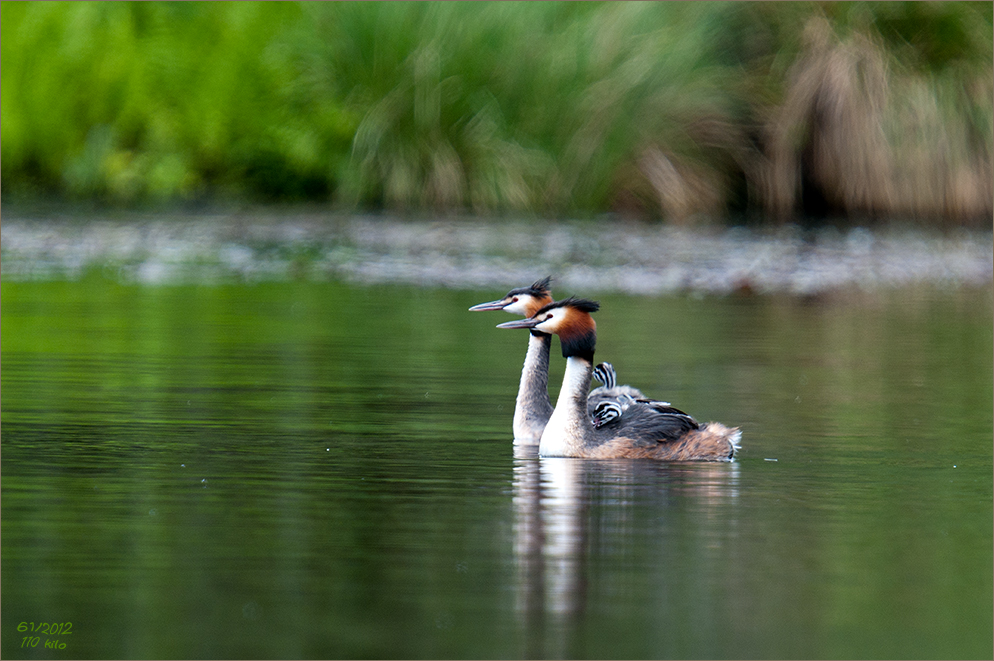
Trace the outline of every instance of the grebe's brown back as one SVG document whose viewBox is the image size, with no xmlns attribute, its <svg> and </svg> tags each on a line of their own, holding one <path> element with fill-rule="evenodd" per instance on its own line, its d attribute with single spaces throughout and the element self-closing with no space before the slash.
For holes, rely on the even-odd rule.
<svg viewBox="0 0 994 661">
<path fill-rule="evenodd" d="M 498 328 L 525 328 L 559 335 L 567 367 L 557 403 L 541 437 L 539 452 L 541 456 L 604 458 L 649 458 L 674 461 L 730 461 L 738 447 L 741 431 L 713 422 L 701 425 L 680 410 L 667 411 L 636 400 L 617 418 L 599 427 L 593 425 L 587 411 L 587 396 L 593 369 L 593 358 L 596 342 L 596 325 L 590 314 L 600 308 L 598 303 L 584 299 L 570 298 L 544 306 L 529 319 L 499 324 Z"/>
</svg>

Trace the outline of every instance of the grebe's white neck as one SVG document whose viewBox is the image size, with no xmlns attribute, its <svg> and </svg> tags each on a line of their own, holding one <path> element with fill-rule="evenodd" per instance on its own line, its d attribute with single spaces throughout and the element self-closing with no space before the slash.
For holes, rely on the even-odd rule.
<svg viewBox="0 0 994 661">
<path fill-rule="evenodd" d="M 580 451 L 593 429 L 587 412 L 587 400 L 593 367 L 591 361 L 585 358 L 573 356 L 568 358 L 562 387 L 554 410 L 543 432 L 539 449 L 540 456 L 580 456 Z"/>
<path fill-rule="evenodd" d="M 550 357 L 551 336 L 544 334 L 534 334 L 530 333 L 528 347 L 521 375 L 512 425 L 515 445 L 537 445 L 553 410 L 548 393 L 548 373 Z"/>
</svg>

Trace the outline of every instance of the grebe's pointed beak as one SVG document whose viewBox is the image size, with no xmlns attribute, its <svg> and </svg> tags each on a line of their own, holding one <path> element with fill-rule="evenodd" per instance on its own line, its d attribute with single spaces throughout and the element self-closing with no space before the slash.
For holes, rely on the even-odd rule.
<svg viewBox="0 0 994 661">
<path fill-rule="evenodd" d="M 530 329 L 541 323 L 542 320 L 531 318 L 527 319 L 515 320 L 503 323 L 496 326 L 497 328 L 506 329 Z"/>
<path fill-rule="evenodd" d="M 506 298 L 502 299 L 475 305 L 469 308 L 469 311 L 484 311 L 503 310 L 509 302 Z"/>
</svg>

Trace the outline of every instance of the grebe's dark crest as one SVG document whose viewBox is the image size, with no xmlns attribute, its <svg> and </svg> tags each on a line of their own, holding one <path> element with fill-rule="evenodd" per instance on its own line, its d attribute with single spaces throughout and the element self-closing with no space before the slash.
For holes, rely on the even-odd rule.
<svg viewBox="0 0 994 661">
<path fill-rule="evenodd" d="M 634 400 L 621 414 L 595 428 L 587 412 L 587 395 L 593 370 L 592 362 L 596 341 L 596 325 L 590 314 L 599 309 L 598 303 L 585 299 L 570 298 L 545 306 L 529 319 L 501 324 L 498 328 L 526 328 L 559 335 L 567 367 L 558 402 L 541 438 L 539 452 L 543 456 L 556 456 L 602 458 L 649 458 L 680 461 L 685 460 L 728 461 L 733 457 L 741 432 L 737 429 L 730 429 L 719 423 L 700 425 L 690 416 L 662 402 Z"/>
</svg>

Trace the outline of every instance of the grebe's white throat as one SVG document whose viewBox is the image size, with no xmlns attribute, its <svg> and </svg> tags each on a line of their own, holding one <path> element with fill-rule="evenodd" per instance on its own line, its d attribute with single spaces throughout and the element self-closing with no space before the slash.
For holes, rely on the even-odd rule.
<svg viewBox="0 0 994 661">
<path fill-rule="evenodd" d="M 562 385 L 555 408 L 542 434 L 539 449 L 540 456 L 557 456 L 562 457 L 577 456 L 580 444 L 575 441 L 587 437 L 587 428 L 592 428 L 587 406 L 587 397 L 593 368 L 590 362 L 584 358 L 568 357 Z"/>
</svg>

